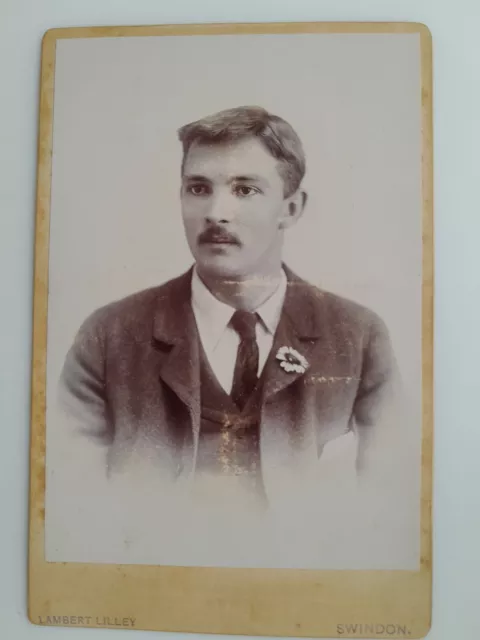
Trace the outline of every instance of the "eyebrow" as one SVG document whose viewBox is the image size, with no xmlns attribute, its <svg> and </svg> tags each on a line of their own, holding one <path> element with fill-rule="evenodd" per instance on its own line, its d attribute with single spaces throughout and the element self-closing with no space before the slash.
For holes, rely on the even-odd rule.
<svg viewBox="0 0 480 640">
<path fill-rule="evenodd" d="M 229 179 L 229 183 L 236 182 L 256 182 L 265 183 L 267 179 L 258 175 L 253 174 L 249 175 L 244 175 L 234 176 Z M 193 174 L 191 175 L 184 175 L 182 179 L 185 181 L 211 182 L 211 179 L 201 174 Z"/>
<path fill-rule="evenodd" d="M 199 174 L 196 174 L 192 175 L 185 175 L 183 176 L 183 180 L 188 181 L 209 182 L 211 182 L 211 180 L 205 176 Z"/>
<path fill-rule="evenodd" d="M 264 182 L 266 181 L 264 177 L 253 174 L 249 175 L 244 175 L 236 176 L 231 179 L 231 182 Z"/>
</svg>

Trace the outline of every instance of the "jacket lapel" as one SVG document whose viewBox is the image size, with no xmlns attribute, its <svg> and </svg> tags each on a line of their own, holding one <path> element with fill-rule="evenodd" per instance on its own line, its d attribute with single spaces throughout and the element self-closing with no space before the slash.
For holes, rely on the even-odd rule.
<svg viewBox="0 0 480 640">
<path fill-rule="evenodd" d="M 308 367 L 303 371 L 287 371 L 281 366 L 280 361 L 277 357 L 278 350 L 282 347 L 291 347 L 306 359 L 308 364 L 320 337 L 319 320 L 316 309 L 311 298 L 311 287 L 305 282 L 299 278 L 284 265 L 284 269 L 287 276 L 287 290 L 280 320 L 275 336 L 271 352 L 265 370 L 264 399 L 268 402 L 271 397 L 284 389 L 303 376 L 308 371 Z"/>
<path fill-rule="evenodd" d="M 260 434 L 260 445 L 263 483 L 271 509 L 298 507 L 298 495 L 308 496 L 308 492 L 314 487 L 318 460 L 317 435 L 315 421 L 309 411 L 308 399 L 311 395 L 307 388 L 311 385 L 313 372 L 318 369 L 319 362 L 328 362 L 328 336 L 325 330 L 324 306 L 318 301 L 322 293 L 295 275 L 284 265 L 288 285 L 281 316 L 267 365 L 264 371 L 262 414 Z M 276 356 L 280 347 L 291 347 L 307 360 L 309 366 L 303 371 L 289 372 L 282 368 Z M 291 390 L 288 394 L 279 397 L 280 391 Z M 291 388 L 296 381 L 297 389 Z"/>
<path fill-rule="evenodd" d="M 153 324 L 153 347 L 162 354 L 159 370 L 159 375 L 161 379 L 179 398 L 188 408 L 192 419 L 195 448 L 198 437 L 200 410 L 200 391 L 199 350 L 196 326 L 191 303 L 191 269 L 187 273 L 170 282 L 168 287 L 158 299 Z"/>
</svg>

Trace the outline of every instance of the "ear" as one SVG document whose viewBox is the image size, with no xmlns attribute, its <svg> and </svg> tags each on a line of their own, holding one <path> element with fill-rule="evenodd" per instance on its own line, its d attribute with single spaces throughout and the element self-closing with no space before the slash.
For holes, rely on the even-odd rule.
<svg viewBox="0 0 480 640">
<path fill-rule="evenodd" d="M 284 204 L 284 212 L 280 222 L 280 229 L 287 229 L 295 224 L 303 214 L 308 198 L 307 193 L 303 190 L 298 189 L 292 196 L 285 199 Z"/>
</svg>

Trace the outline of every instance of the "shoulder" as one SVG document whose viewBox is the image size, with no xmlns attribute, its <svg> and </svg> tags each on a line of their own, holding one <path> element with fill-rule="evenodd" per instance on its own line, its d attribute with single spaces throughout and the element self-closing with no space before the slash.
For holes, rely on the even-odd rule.
<svg viewBox="0 0 480 640">
<path fill-rule="evenodd" d="M 328 291 L 320 291 L 324 299 L 323 304 L 332 317 L 336 317 L 340 321 L 346 321 L 355 325 L 358 325 L 366 329 L 377 326 L 384 326 L 384 322 L 377 313 L 370 308 L 352 300 Z"/>
<path fill-rule="evenodd" d="M 80 333 L 89 332 L 114 334 L 115 332 L 133 329 L 137 331 L 143 327 L 150 329 L 153 318 L 157 310 L 168 303 L 189 277 L 189 272 L 159 285 L 136 292 L 125 297 L 111 302 L 98 308 L 87 317 L 81 326 Z"/>
<path fill-rule="evenodd" d="M 368 335 L 373 331 L 387 332 L 385 323 L 377 313 L 368 307 L 350 299 L 316 286 L 290 272 L 288 275 L 289 285 L 298 290 L 296 297 L 298 301 L 299 312 L 308 315 L 312 318 L 312 323 L 319 332 L 327 330 L 344 334 L 357 334 Z"/>
</svg>

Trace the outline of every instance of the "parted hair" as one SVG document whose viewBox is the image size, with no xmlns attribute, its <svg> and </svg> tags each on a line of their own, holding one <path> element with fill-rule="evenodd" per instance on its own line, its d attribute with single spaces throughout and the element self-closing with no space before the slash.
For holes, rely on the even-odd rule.
<svg viewBox="0 0 480 640">
<path fill-rule="evenodd" d="M 190 148 L 194 143 L 206 145 L 233 141 L 253 136 L 258 138 L 273 157 L 279 161 L 279 172 L 284 182 L 284 196 L 288 197 L 294 194 L 300 186 L 305 173 L 306 164 L 304 151 L 300 138 L 290 124 L 279 116 L 270 113 L 262 107 L 254 106 L 242 106 L 221 111 L 185 125 L 178 130 L 178 135 L 183 147 L 182 173 L 187 154 Z"/>
</svg>

